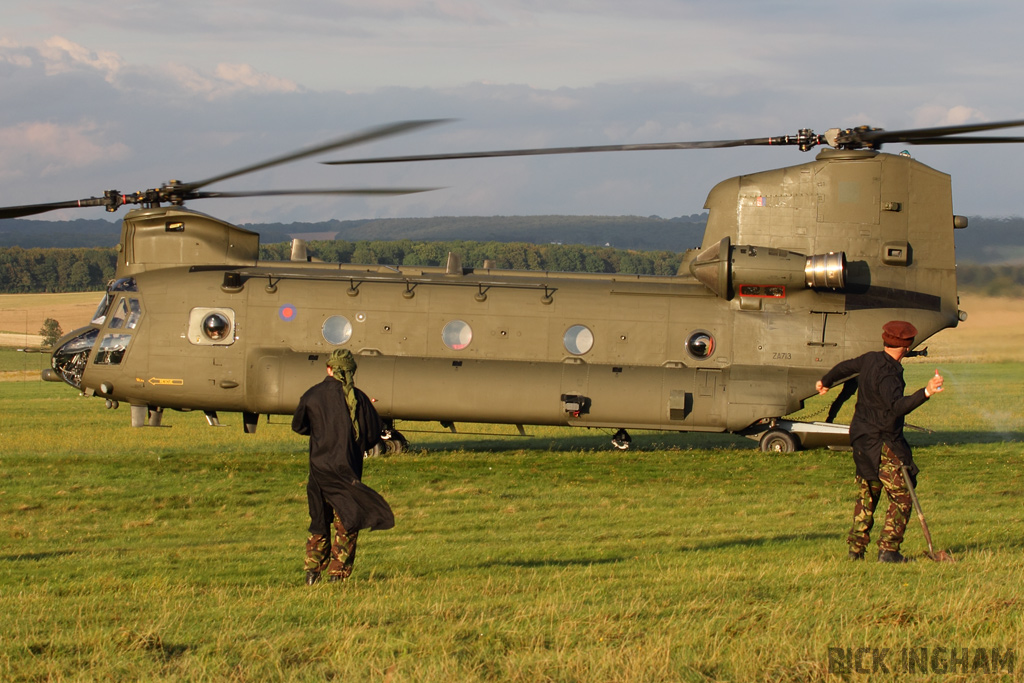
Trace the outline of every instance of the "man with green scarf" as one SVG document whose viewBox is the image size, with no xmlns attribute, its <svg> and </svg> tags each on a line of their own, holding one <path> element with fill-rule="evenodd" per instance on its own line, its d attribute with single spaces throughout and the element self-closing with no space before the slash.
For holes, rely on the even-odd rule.
<svg viewBox="0 0 1024 683">
<path fill-rule="evenodd" d="M 380 419 L 370 399 L 354 385 L 355 360 L 350 350 L 334 350 L 327 363 L 327 377 L 302 395 L 292 423 L 292 429 L 299 434 L 310 436 L 309 452 L 310 460 L 307 494 L 311 522 L 306 547 L 305 569 L 307 585 L 315 585 L 326 568 L 329 582 L 343 580 L 351 574 L 355 556 L 358 533 L 361 529 L 388 529 L 394 527 L 394 518 L 388 503 L 377 492 L 361 483 L 364 453 L 380 443 L 382 427 Z M 329 538 L 332 523 L 335 530 L 333 544 Z"/>
</svg>

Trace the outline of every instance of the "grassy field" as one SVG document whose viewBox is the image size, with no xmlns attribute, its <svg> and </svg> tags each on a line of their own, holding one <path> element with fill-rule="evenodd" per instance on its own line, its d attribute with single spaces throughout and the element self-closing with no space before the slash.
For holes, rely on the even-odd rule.
<svg viewBox="0 0 1024 683">
<path fill-rule="evenodd" d="M 497 438 L 510 428 L 470 426 L 483 434 L 453 437 L 430 425 L 401 425 L 415 447 L 405 455 L 368 461 L 365 480 L 391 500 L 398 521 L 395 530 L 363 534 L 354 576 L 343 585 L 302 586 L 301 556 L 305 532 L 306 441 L 292 434 L 282 416 L 244 436 L 238 415 L 221 415 L 227 428 L 209 428 L 200 414 L 167 413 L 164 428 L 129 429 L 127 409 L 112 411 L 64 386 L 36 381 L 49 356 L 0 348 L 0 379 L 0 412 L 0 681 L 156 680 L 320 680 L 361 677 L 380 680 L 659 681 L 976 680 L 1024 680 L 1024 301 L 962 297 L 969 321 L 929 340 L 930 358 L 907 364 L 909 386 L 921 386 L 936 365 L 947 378 L 947 391 L 913 414 L 910 436 L 923 471 L 919 490 L 936 544 L 955 553 L 958 564 L 930 563 L 916 518 L 903 549 L 921 560 L 904 568 L 847 562 L 844 539 L 853 503 L 850 455 L 819 450 L 788 456 L 763 456 L 752 441 L 732 436 L 635 433 L 630 453 L 611 452 L 608 432 L 531 428 L 529 438 Z M 99 294 L 0 297 L 0 332 L 37 331 L 46 317 L 56 317 L 67 332 L 87 320 Z M 826 403 L 816 398 L 795 418 L 818 418 Z"/>
<path fill-rule="evenodd" d="M 0 294 L 0 346 L 17 347 L 36 346 L 40 344 L 41 338 L 38 333 L 47 317 L 59 321 L 64 333 L 87 324 L 102 296 L 101 292 L 46 294 Z"/>
<path fill-rule="evenodd" d="M 397 515 L 396 529 L 362 535 L 355 575 L 343 584 L 302 585 L 301 556 L 305 533 L 306 441 L 290 432 L 284 417 L 244 436 L 238 415 L 223 415 L 227 428 L 210 428 L 198 414 L 168 413 L 164 428 L 129 429 L 127 410 L 110 411 L 60 385 L 21 381 L 4 384 L 0 399 L 0 679 L 21 681 L 168 680 L 210 681 L 321 680 L 679 681 L 966 680 L 996 668 L 985 680 L 1024 679 L 1024 454 L 1024 364 L 944 364 L 948 390 L 913 414 L 912 423 L 929 430 L 910 433 L 922 471 L 920 495 L 937 545 L 952 550 L 959 563 L 897 566 L 848 562 L 844 538 L 852 507 L 852 466 L 848 454 L 819 451 L 769 457 L 739 437 L 636 433 L 631 452 L 611 452 L 604 433 L 534 428 L 526 439 L 426 434 L 407 426 L 415 448 L 405 455 L 368 461 L 364 480 L 387 496 Z M 904 677 L 903 652 L 926 654 L 925 673 Z M 903 549 L 919 558 L 925 547 L 915 518 Z M 921 385 L 932 368 L 917 364 L 907 369 L 910 386 Z"/>
</svg>

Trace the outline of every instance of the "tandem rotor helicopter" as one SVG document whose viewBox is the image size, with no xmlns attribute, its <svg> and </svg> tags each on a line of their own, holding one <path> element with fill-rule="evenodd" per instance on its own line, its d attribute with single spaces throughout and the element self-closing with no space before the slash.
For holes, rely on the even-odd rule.
<svg viewBox="0 0 1024 683">
<path fill-rule="evenodd" d="M 883 144 L 963 144 L 1024 142 L 1024 137 L 972 136 L 967 133 L 1021 126 L 1021 121 L 893 131 L 865 127 L 753 139 L 515 150 L 336 161 L 340 164 L 597 152 L 793 145 L 804 151 L 826 144 L 812 162 L 723 180 L 707 196 L 707 228 L 700 248 L 687 251 L 676 276 L 543 272 L 464 267 L 455 253 L 440 267 L 368 266 L 315 262 L 296 240 L 290 262 L 260 261 L 258 234 L 182 206 L 195 199 L 298 194 L 400 194 L 424 188 L 231 192 L 202 191 L 217 181 L 430 125 L 437 120 L 392 123 L 194 183 L 173 181 L 156 189 L 69 201 L 0 208 L 2 219 L 73 207 L 139 205 L 124 216 L 116 274 L 91 322 L 59 339 L 43 379 L 65 382 L 112 407 L 128 403 L 133 427 L 159 424 L 163 409 L 202 410 L 213 425 L 222 411 L 242 412 L 245 432 L 255 431 L 260 414 L 292 414 L 303 391 L 322 378 L 325 361 L 335 347 L 348 347 L 359 357 L 358 381 L 388 425 L 387 450 L 402 450 L 406 440 L 394 427 L 396 420 L 436 421 L 453 430 L 456 422 L 526 425 L 561 425 L 618 430 L 612 443 L 625 449 L 631 430 L 730 432 L 758 438 L 763 450 L 788 451 L 847 440 L 846 426 L 783 420 L 815 393 L 815 381 L 837 362 L 877 348 L 880 328 L 888 319 L 908 319 L 919 331 L 917 344 L 966 318 L 958 308 L 954 232 L 968 221 L 953 214 L 950 177 L 904 155 L 880 153 Z"/>
</svg>

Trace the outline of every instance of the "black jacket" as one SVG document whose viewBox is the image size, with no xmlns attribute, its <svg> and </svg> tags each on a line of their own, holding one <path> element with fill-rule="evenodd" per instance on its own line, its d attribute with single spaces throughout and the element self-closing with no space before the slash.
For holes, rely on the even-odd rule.
<svg viewBox="0 0 1024 683">
<path fill-rule="evenodd" d="M 916 476 L 917 468 L 913 461 L 910 447 L 903 434 L 904 417 L 927 400 L 923 388 L 909 395 L 904 396 L 905 386 L 902 364 L 883 351 L 876 351 L 839 363 L 820 380 L 826 388 L 855 375 L 859 375 L 859 391 L 854 416 L 850 425 L 850 435 L 858 475 L 869 480 L 877 480 L 882 446 L 886 444 L 908 469 L 912 476 Z"/>
<path fill-rule="evenodd" d="M 360 389 L 355 389 L 360 435 L 356 440 L 344 394 L 343 384 L 332 377 L 326 377 L 323 381 L 307 390 L 301 398 L 292 423 L 293 432 L 310 436 L 309 452 L 310 464 L 307 492 L 311 520 L 310 533 L 327 535 L 333 516 L 332 510 L 325 508 L 324 502 L 337 513 L 347 532 L 363 529 L 387 529 L 394 526 L 394 517 L 388 504 L 377 492 L 361 483 L 363 454 L 380 442 L 381 422 L 369 398 Z"/>
</svg>

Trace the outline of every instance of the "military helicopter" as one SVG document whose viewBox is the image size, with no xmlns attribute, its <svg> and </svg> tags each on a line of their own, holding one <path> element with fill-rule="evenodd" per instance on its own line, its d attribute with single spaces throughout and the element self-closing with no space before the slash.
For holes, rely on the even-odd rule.
<svg viewBox="0 0 1024 683">
<path fill-rule="evenodd" d="M 394 427 L 397 420 L 436 421 L 453 430 L 456 423 L 552 425 L 615 429 L 614 446 L 628 448 L 631 430 L 730 432 L 756 438 L 763 450 L 786 451 L 847 440 L 846 426 L 785 420 L 815 393 L 814 382 L 839 361 L 878 347 L 881 326 L 890 319 L 907 319 L 919 329 L 917 344 L 966 318 L 958 306 L 953 229 L 966 227 L 967 219 L 953 214 L 950 177 L 908 157 L 879 152 L 883 144 L 968 144 L 1024 141 L 1016 137 L 978 137 L 964 134 L 1024 125 L 1021 121 L 894 131 L 864 127 L 752 139 L 516 150 L 349 160 L 330 163 L 374 163 L 569 153 L 794 145 L 805 151 L 827 144 L 811 162 L 727 179 L 710 190 L 706 231 L 700 247 L 686 252 L 676 276 L 542 272 L 464 267 L 456 253 L 442 267 L 370 266 L 315 262 L 296 240 L 290 262 L 260 261 L 258 234 L 184 207 L 183 202 L 206 198 L 295 194 L 403 193 L 428 188 L 227 192 L 201 191 L 216 181 L 438 123 L 414 120 L 382 126 L 198 182 L 170 182 L 157 189 L 54 203 L 0 208 L 0 219 L 71 207 L 141 205 L 124 216 L 116 274 L 91 322 L 59 339 L 43 379 L 64 382 L 114 408 L 127 401 L 133 426 L 158 425 L 164 409 L 201 410 L 215 426 L 220 411 L 241 411 L 245 432 L 255 431 L 260 414 L 291 414 L 304 390 L 322 378 L 326 359 L 335 347 L 350 348 L 359 358 L 358 382 L 387 422 L 387 450 L 401 450 L 407 441 Z"/>
</svg>

